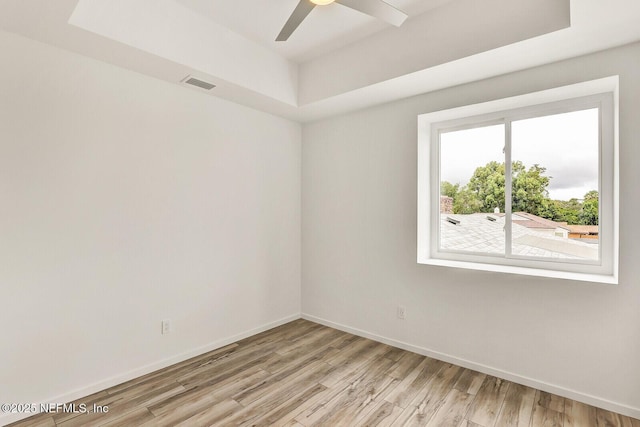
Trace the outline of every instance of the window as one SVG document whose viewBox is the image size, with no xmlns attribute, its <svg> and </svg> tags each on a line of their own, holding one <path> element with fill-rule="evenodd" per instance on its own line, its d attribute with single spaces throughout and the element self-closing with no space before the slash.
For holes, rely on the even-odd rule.
<svg viewBox="0 0 640 427">
<path fill-rule="evenodd" d="M 419 119 L 419 136 L 418 259 L 420 263 L 612 283 L 617 283 L 617 146 L 615 134 L 617 77 L 492 102 L 422 115 Z"/>
</svg>

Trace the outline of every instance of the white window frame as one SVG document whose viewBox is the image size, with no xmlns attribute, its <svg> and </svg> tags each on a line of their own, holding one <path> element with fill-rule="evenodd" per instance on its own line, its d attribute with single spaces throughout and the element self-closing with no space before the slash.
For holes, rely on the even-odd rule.
<svg viewBox="0 0 640 427">
<path fill-rule="evenodd" d="M 601 79 L 489 102 L 418 115 L 418 263 L 451 267 L 614 284 L 618 284 L 618 219 L 619 215 L 618 142 L 618 76 Z M 562 261 L 547 259 L 518 257 L 507 254 L 499 256 L 439 250 L 440 206 L 440 132 L 481 126 L 487 124 L 505 123 L 508 127 L 512 121 L 597 107 L 600 111 L 600 142 L 599 163 L 600 254 L 599 261 Z M 505 239 L 510 239 L 511 221 L 508 213 Z M 510 187 L 505 191 L 506 203 L 511 204 Z M 510 173 L 510 163 L 505 163 L 506 173 Z M 506 159 L 510 159 L 510 153 L 506 152 Z"/>
</svg>

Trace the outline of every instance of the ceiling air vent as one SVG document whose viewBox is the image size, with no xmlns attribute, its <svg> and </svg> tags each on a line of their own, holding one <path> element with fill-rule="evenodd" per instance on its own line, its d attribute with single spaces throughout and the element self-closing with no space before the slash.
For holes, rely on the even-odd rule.
<svg viewBox="0 0 640 427">
<path fill-rule="evenodd" d="M 187 76 L 183 81 L 183 83 L 198 87 L 206 90 L 210 90 L 217 86 L 213 85 L 215 84 L 209 83 L 191 76 Z"/>
</svg>

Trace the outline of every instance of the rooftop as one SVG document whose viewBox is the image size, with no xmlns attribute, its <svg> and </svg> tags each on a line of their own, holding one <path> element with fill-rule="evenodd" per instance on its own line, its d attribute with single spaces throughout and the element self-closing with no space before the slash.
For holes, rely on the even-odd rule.
<svg viewBox="0 0 640 427">
<path fill-rule="evenodd" d="M 546 219 L 536 215 L 524 212 L 515 212 L 512 219 L 514 223 L 524 226 L 528 228 L 551 229 L 562 228 L 568 230 L 570 229 L 566 222 L 557 222 L 552 220 Z"/>
<path fill-rule="evenodd" d="M 483 213 L 467 214 L 441 214 L 441 249 L 449 250 L 495 254 L 504 254 L 505 248 L 505 215 L 499 215 Z M 539 232 L 535 227 L 529 228 L 514 221 L 512 228 L 513 243 L 512 248 L 512 254 L 520 256 L 562 259 L 574 259 L 597 260 L 599 256 L 598 249 L 596 245 Z M 450 222 L 447 218 L 453 219 L 457 224 Z"/>
</svg>

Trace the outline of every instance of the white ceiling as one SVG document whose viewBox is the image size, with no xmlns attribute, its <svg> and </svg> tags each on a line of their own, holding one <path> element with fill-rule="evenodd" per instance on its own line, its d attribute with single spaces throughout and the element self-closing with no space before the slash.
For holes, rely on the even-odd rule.
<svg viewBox="0 0 640 427">
<path fill-rule="evenodd" d="M 369 16 L 336 3 L 321 7 L 316 7 L 290 38 L 287 42 L 275 42 L 275 38 L 300 0 L 242 0 L 242 7 L 238 7 L 238 0 L 175 0 L 195 11 L 203 14 L 219 24 L 276 52 L 283 57 L 297 63 L 301 63 L 328 53 L 345 45 L 352 43 L 379 31 L 390 28 L 387 24 Z M 412 18 L 453 0 L 386 0 L 390 4 L 406 13 Z"/>
<path fill-rule="evenodd" d="M 568 0 L 387 0 L 408 13 L 410 17 L 401 28 L 396 28 L 337 4 L 316 8 L 286 43 L 273 40 L 299 0 L 103 0 L 1 0 L 0 5 L 0 30 L 11 32 L 176 84 L 189 74 L 217 83 L 215 90 L 201 93 L 223 98 L 285 117 L 304 122 L 384 102 L 544 64 L 640 40 L 640 0 L 571 0 L 569 24 Z"/>
</svg>

